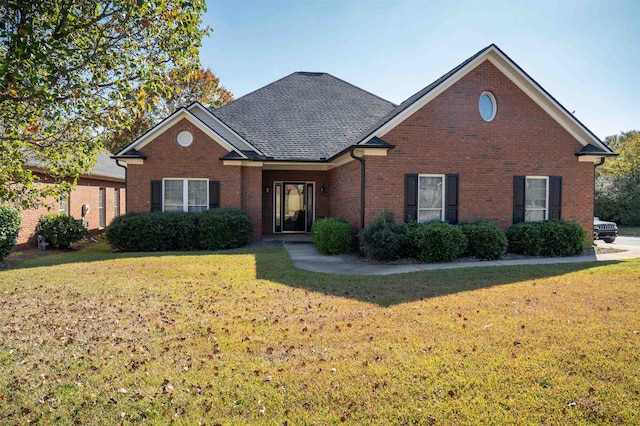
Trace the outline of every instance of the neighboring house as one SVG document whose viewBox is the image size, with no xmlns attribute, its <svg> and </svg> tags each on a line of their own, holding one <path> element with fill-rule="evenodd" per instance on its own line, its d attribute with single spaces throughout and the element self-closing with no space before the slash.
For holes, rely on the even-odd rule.
<svg viewBox="0 0 640 426">
<path fill-rule="evenodd" d="M 233 207 L 247 210 L 256 225 L 255 238 L 274 233 L 309 232 L 314 219 L 328 216 L 346 218 L 356 231 L 389 210 L 400 220 L 441 220 L 453 223 L 478 220 L 492 221 L 505 229 L 516 222 L 557 218 L 578 222 L 591 234 L 593 215 L 594 165 L 615 154 L 495 45 L 488 46 L 398 106 L 325 73 L 296 72 L 210 112 L 197 102 L 177 111 L 113 157 L 127 163 L 128 211 L 180 210 L 195 211 L 219 207 Z"/>
<path fill-rule="evenodd" d="M 30 209 L 21 211 L 22 224 L 17 241 L 17 248 L 19 249 L 37 245 L 37 227 L 40 217 L 48 214 L 65 213 L 83 221 L 89 230 L 93 233 L 99 232 L 107 227 L 113 218 L 126 212 L 125 168 L 120 166 L 105 153 L 100 153 L 91 174 L 80 176 L 77 184 L 71 193 L 57 199 L 47 199 L 39 209 Z M 27 165 L 39 176 L 41 185 L 49 185 L 54 181 L 34 165 Z"/>
</svg>

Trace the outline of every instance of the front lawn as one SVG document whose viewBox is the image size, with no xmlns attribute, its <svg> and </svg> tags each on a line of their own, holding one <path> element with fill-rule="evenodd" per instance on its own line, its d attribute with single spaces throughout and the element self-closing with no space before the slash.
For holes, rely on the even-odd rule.
<svg viewBox="0 0 640 426">
<path fill-rule="evenodd" d="M 296 270 L 284 249 L 204 253 L 112 254 L 104 244 L 80 251 L 24 261 L 16 269 L 0 270 L 0 423 L 123 424 L 141 423 L 156 424 L 338 424 L 640 424 L 640 261 L 476 268 L 384 276 L 335 276 Z"/>
</svg>

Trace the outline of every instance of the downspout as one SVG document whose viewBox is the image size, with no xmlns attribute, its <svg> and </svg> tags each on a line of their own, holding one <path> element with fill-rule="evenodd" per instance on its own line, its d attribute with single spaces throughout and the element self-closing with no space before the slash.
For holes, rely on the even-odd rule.
<svg viewBox="0 0 640 426">
<path fill-rule="evenodd" d="M 360 208 L 360 233 L 364 229 L 365 219 L 365 161 L 364 157 L 359 157 L 354 154 L 356 147 L 352 147 L 350 151 L 350 156 L 354 159 L 360 162 L 361 170 L 361 185 Z M 364 251 L 362 246 L 360 246 L 360 255 L 362 256 L 364 255 Z"/>
<path fill-rule="evenodd" d="M 127 186 L 128 180 L 128 173 L 127 166 L 120 163 L 120 160 L 116 159 L 115 158 L 116 164 L 117 166 L 122 167 L 125 171 L 125 204 L 126 204 L 124 214 L 125 212 L 126 215 L 129 204 L 129 197 L 128 184 Z"/>
</svg>

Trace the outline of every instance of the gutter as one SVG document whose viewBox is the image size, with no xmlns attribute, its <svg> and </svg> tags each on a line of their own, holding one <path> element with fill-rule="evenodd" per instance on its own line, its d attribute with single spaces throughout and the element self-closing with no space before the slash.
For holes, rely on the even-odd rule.
<svg viewBox="0 0 640 426">
<path fill-rule="evenodd" d="M 121 165 L 120 160 L 116 158 L 115 161 L 117 166 L 121 167 L 124 169 L 125 173 L 125 202 L 126 204 L 125 209 L 125 213 L 126 215 L 127 211 L 129 205 L 129 201 L 128 180 L 128 170 L 126 165 Z"/>
<path fill-rule="evenodd" d="M 361 168 L 361 183 L 360 218 L 360 231 L 364 230 L 365 216 L 365 161 L 364 157 L 359 157 L 354 154 L 354 150 L 358 147 L 354 146 L 349 152 L 351 157 L 356 160 L 360 162 Z"/>
</svg>

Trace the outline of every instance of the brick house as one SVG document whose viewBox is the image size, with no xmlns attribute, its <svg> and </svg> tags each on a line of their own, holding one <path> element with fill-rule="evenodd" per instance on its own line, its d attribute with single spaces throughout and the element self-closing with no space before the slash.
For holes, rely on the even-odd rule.
<svg viewBox="0 0 640 426">
<path fill-rule="evenodd" d="M 79 176 L 78 182 L 71 193 L 57 199 L 48 199 L 43 202 L 41 208 L 21 210 L 21 227 L 17 240 L 17 249 L 37 245 L 37 227 L 40 217 L 44 215 L 58 213 L 65 213 L 77 219 L 83 220 L 90 232 L 95 233 L 100 232 L 107 227 L 113 218 L 126 211 L 125 169 L 119 166 L 105 153 L 100 153 L 91 174 Z M 27 164 L 38 176 L 41 185 L 53 185 L 53 179 L 41 172 L 37 166 Z"/>
<path fill-rule="evenodd" d="M 127 163 L 127 211 L 173 210 L 196 211 L 218 207 L 233 207 L 247 210 L 256 225 L 256 240 L 263 235 L 293 232 L 309 232 L 314 219 L 327 216 L 345 218 L 356 231 L 388 210 L 401 220 L 441 220 L 453 223 L 478 220 L 494 221 L 504 229 L 519 221 L 559 218 L 577 222 L 590 232 L 593 218 L 594 165 L 615 154 L 494 44 L 474 55 L 398 106 L 325 73 L 296 72 L 210 112 L 198 103 L 180 109 L 113 157 Z"/>
</svg>

